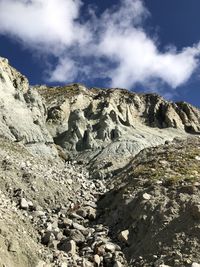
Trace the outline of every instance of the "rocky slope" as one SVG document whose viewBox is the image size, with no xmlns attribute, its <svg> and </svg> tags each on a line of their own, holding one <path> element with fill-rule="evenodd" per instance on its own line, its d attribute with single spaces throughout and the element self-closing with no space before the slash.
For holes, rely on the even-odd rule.
<svg viewBox="0 0 200 267">
<path fill-rule="evenodd" d="M 88 89 L 79 84 L 72 84 L 64 87 L 30 86 L 26 78 L 8 64 L 6 59 L 0 58 L 0 231 L 0 266 L 27 267 L 72 267 L 76 266 L 89 267 L 155 266 L 200 266 L 199 213 L 200 138 L 200 110 L 186 103 L 171 103 L 154 94 L 138 94 L 120 89 Z"/>
<path fill-rule="evenodd" d="M 199 195 L 200 182 L 199 178 L 200 172 L 200 138 L 193 138 L 186 141 L 177 140 L 170 144 L 146 149 L 142 151 L 122 170 L 117 174 L 112 182 L 113 189 L 106 193 L 99 202 L 99 209 L 101 212 L 101 219 L 112 231 L 113 238 L 123 245 L 123 251 L 131 266 L 161 266 L 161 264 L 167 264 L 167 266 L 191 266 L 193 261 L 199 262 L 200 256 L 199 221 L 200 223 L 200 193 Z M 126 233 L 127 238 L 122 238 L 119 233 Z"/>
</svg>

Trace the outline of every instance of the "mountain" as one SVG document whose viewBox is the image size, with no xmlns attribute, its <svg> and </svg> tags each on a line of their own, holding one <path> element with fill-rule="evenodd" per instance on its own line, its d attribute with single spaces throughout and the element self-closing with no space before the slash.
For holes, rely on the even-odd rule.
<svg viewBox="0 0 200 267">
<path fill-rule="evenodd" d="M 200 216 L 199 176 L 200 172 L 200 110 L 185 102 L 172 103 L 155 94 L 139 94 L 118 88 L 112 89 L 88 88 L 80 84 L 71 84 L 64 87 L 30 86 L 26 77 L 10 66 L 7 59 L 0 58 L 0 186 L 0 203 L 0 266 L 23 267 L 77 266 L 88 267 L 103 266 L 107 267 L 134 266 L 200 266 L 199 220 Z"/>
</svg>

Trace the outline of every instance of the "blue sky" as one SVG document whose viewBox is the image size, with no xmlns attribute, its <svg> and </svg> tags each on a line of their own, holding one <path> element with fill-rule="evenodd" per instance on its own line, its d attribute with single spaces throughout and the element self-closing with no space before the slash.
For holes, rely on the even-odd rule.
<svg viewBox="0 0 200 267">
<path fill-rule="evenodd" d="M 121 87 L 136 91 L 156 92 L 170 99 L 178 101 L 182 100 L 187 101 L 200 108 L 200 66 L 199 62 L 200 52 L 200 18 L 199 14 L 200 6 L 200 0 L 125 0 L 121 1 L 117 0 L 97 1 L 86 0 L 81 2 L 70 0 L 34 0 L 30 1 L 20 0 L 0 0 L 0 56 L 7 57 L 13 66 L 27 76 L 31 84 L 66 84 L 72 82 L 80 82 L 91 87 Z"/>
</svg>

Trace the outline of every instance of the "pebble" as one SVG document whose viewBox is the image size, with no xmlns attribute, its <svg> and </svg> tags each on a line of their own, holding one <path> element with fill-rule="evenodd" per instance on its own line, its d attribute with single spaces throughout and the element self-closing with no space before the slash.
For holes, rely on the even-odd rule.
<svg viewBox="0 0 200 267">
<path fill-rule="evenodd" d="M 71 227 L 73 223 L 73 220 L 72 220 L 68 218 L 64 218 L 62 222 L 64 226 Z"/>
<path fill-rule="evenodd" d="M 94 220 L 96 219 L 97 215 L 96 209 L 95 209 L 91 207 L 89 207 L 88 210 L 88 215 L 89 219 Z"/>
<path fill-rule="evenodd" d="M 87 229 L 85 227 L 77 223 L 73 223 L 72 226 L 73 224 L 73 228 L 81 231 L 85 231 Z"/>
<path fill-rule="evenodd" d="M 123 230 L 125 231 L 121 231 L 118 236 L 119 241 L 126 243 L 128 243 L 129 231 L 130 230 Z"/>
<path fill-rule="evenodd" d="M 76 254 L 76 242 L 73 240 L 71 240 L 69 241 L 66 240 L 61 244 L 60 249 L 68 253 L 72 256 L 75 256 Z"/>
<path fill-rule="evenodd" d="M 76 229 L 72 229 L 71 231 L 70 229 L 70 238 L 79 244 L 82 243 L 86 242 L 85 241 L 85 238 L 83 234 L 81 233 L 82 232 Z"/>
<path fill-rule="evenodd" d="M 110 243 L 106 243 L 108 244 L 105 244 L 105 248 L 107 251 L 114 252 L 116 248 L 114 244 Z"/>
<path fill-rule="evenodd" d="M 29 208 L 29 204 L 27 200 L 24 198 L 23 197 L 20 201 L 20 207 L 23 209 L 28 209 Z"/>
<path fill-rule="evenodd" d="M 150 200 L 151 199 L 151 195 L 147 193 L 144 193 L 143 195 L 143 199 L 146 200 Z"/>
<path fill-rule="evenodd" d="M 95 254 L 94 257 L 94 262 L 96 263 L 97 267 L 99 267 L 101 262 L 101 260 L 99 256 L 100 255 Z"/>
</svg>

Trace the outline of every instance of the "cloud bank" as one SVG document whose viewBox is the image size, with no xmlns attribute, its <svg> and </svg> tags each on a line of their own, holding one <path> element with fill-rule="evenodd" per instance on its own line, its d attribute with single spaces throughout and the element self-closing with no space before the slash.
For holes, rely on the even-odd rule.
<svg viewBox="0 0 200 267">
<path fill-rule="evenodd" d="M 139 83 L 145 85 L 151 84 L 151 82 L 159 81 L 167 84 L 173 88 L 177 87 L 188 81 L 199 65 L 200 44 L 194 44 L 190 47 L 186 47 L 179 51 L 175 49 L 169 49 L 164 52 L 159 51 L 156 40 L 145 31 L 144 20 L 150 15 L 148 10 L 145 7 L 142 0 L 121 0 L 118 5 L 104 11 L 100 16 L 96 16 L 95 11 L 90 9 L 88 13 L 90 18 L 84 19 L 82 12 L 83 3 L 79 0 L 0 0 L 0 34 L 6 35 L 19 41 L 26 47 L 42 54 L 53 55 L 57 60 L 57 64 L 51 67 L 49 74 L 49 81 L 54 81 L 66 83 L 76 80 L 84 76 L 86 80 L 96 78 L 107 78 L 110 82 L 107 86 L 132 88 Z"/>
</svg>

